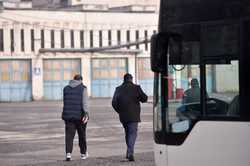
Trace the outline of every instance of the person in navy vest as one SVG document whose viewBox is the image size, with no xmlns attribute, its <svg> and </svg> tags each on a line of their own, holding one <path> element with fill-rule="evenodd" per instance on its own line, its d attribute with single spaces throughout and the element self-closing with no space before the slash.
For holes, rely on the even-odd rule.
<svg viewBox="0 0 250 166">
<path fill-rule="evenodd" d="M 88 112 L 88 97 L 87 90 L 86 86 L 83 85 L 82 80 L 82 76 L 78 74 L 74 76 L 74 79 L 69 82 L 69 85 L 65 86 L 63 90 L 63 106 L 62 119 L 64 120 L 65 124 L 65 133 L 66 161 L 70 161 L 71 159 L 71 155 L 73 148 L 73 142 L 76 131 L 77 131 L 79 140 L 80 153 L 81 153 L 80 157 L 81 159 L 85 159 L 88 157 L 86 139 L 86 128 L 89 117 Z"/>
<path fill-rule="evenodd" d="M 121 85 L 116 88 L 112 101 L 112 105 L 115 110 L 119 115 L 120 121 L 122 124 L 124 128 L 125 132 L 125 139 L 127 147 L 126 158 L 130 161 L 134 161 L 134 147 L 137 135 L 138 124 L 141 120 L 140 119 L 140 113 L 141 109 L 140 106 L 140 102 L 146 102 L 148 97 L 147 96 L 143 91 L 140 86 L 133 83 L 133 78 L 131 74 L 128 73 L 124 75 L 124 81 Z"/>
</svg>

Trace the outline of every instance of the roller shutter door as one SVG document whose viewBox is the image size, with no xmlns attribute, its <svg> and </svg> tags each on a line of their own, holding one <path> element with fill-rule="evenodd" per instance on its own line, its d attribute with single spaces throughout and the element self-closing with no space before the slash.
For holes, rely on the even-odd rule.
<svg viewBox="0 0 250 166">
<path fill-rule="evenodd" d="M 63 98 L 63 89 L 69 82 L 72 79 L 75 74 L 79 74 L 81 70 L 80 59 L 56 59 L 50 60 L 52 59 L 48 60 L 44 60 L 44 99 L 47 100 L 62 100 Z"/>
<path fill-rule="evenodd" d="M 32 94 L 31 73 L 31 61 L 29 60 L 0 60 L 0 101 L 3 102 L 27 101 L 31 101 L 32 99 Z"/>
<path fill-rule="evenodd" d="M 123 82 L 123 76 L 127 71 L 127 59 L 125 58 L 118 58 L 116 59 L 92 59 L 92 82 L 91 87 L 92 97 L 112 97 L 114 92 L 115 88 Z"/>
</svg>

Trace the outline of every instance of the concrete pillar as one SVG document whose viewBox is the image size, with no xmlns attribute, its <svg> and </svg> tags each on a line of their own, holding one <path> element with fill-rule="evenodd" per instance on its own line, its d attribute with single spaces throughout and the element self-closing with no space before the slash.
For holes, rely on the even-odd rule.
<svg viewBox="0 0 250 166">
<path fill-rule="evenodd" d="M 137 79 L 136 64 L 136 55 L 132 55 L 131 57 L 131 54 L 128 58 L 128 71 L 134 78 L 133 82 L 136 83 L 137 83 Z"/>
<path fill-rule="evenodd" d="M 90 48 L 90 30 L 84 30 L 84 40 L 85 48 Z"/>
<path fill-rule="evenodd" d="M 126 36 L 126 32 L 127 32 L 125 28 L 123 26 L 121 29 L 121 44 L 126 44 L 127 42 L 127 41 L 126 38 L 127 40 Z"/>
<path fill-rule="evenodd" d="M 83 77 L 83 83 L 86 87 L 87 85 L 88 95 L 91 96 L 91 60 L 90 56 L 87 55 L 81 58 L 81 73 Z"/>
<path fill-rule="evenodd" d="M 103 42 L 102 43 L 104 47 L 107 46 L 108 46 L 108 30 L 106 29 L 107 30 L 103 30 L 102 33 L 103 37 L 102 35 L 102 40 Z"/>
<path fill-rule="evenodd" d="M 21 52 L 21 24 L 17 23 L 14 23 L 14 52 L 18 54 Z M 24 40 L 24 47 L 26 43 L 25 42 Z M 24 32 L 24 36 L 26 35 Z"/>
<path fill-rule="evenodd" d="M 71 48 L 71 44 L 70 31 L 69 29 L 65 29 L 64 32 L 65 48 Z"/>
<path fill-rule="evenodd" d="M 74 44 L 75 48 L 80 48 L 80 31 L 79 30 L 75 30 L 74 33 L 74 37 L 75 41 L 74 39 Z"/>
<path fill-rule="evenodd" d="M 132 28 L 134 29 L 130 29 L 130 42 L 135 42 L 136 40 L 136 29 Z M 136 49 L 136 46 L 131 46 L 130 49 Z"/>
<path fill-rule="evenodd" d="M 25 53 L 31 53 L 31 28 L 33 27 L 26 25 L 24 25 L 24 41 Z"/>
<path fill-rule="evenodd" d="M 45 48 L 51 48 L 51 30 L 49 29 L 44 29 L 44 36 Z"/>
<path fill-rule="evenodd" d="M 93 47 L 99 47 L 99 30 L 98 29 L 94 29 L 93 32 Z"/>
<path fill-rule="evenodd" d="M 37 26 L 34 30 L 34 35 L 35 41 L 34 45 L 35 43 L 35 54 L 38 54 L 39 52 L 40 47 L 41 49 L 41 28 Z"/>
<path fill-rule="evenodd" d="M 4 53 L 9 54 L 11 53 L 11 42 L 10 35 L 10 31 L 12 27 L 11 25 L 5 25 L 3 26 L 4 30 L 4 42 L 3 40 L 4 44 Z"/>
<path fill-rule="evenodd" d="M 55 48 L 61 48 L 61 31 L 59 30 L 55 30 L 54 33 L 54 40 Z"/>
<path fill-rule="evenodd" d="M 32 96 L 33 100 L 42 100 L 43 96 L 43 62 L 42 58 L 36 57 L 34 58 L 32 58 Z"/>
</svg>

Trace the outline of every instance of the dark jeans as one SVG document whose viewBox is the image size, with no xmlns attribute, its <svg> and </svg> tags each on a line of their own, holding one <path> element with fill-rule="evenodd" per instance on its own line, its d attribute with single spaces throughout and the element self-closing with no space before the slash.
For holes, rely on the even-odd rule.
<svg viewBox="0 0 250 166">
<path fill-rule="evenodd" d="M 134 147 L 137 136 L 138 124 L 138 122 L 129 122 L 127 123 L 123 123 L 123 125 L 125 132 L 125 137 L 127 148 L 127 156 L 135 154 L 134 153 Z"/>
<path fill-rule="evenodd" d="M 74 138 L 76 131 L 77 130 L 79 141 L 79 145 L 81 154 L 85 154 L 87 150 L 86 137 L 86 128 L 87 124 L 83 124 L 79 121 L 65 121 L 65 132 L 66 136 L 65 137 L 66 149 L 66 153 L 72 153 L 73 149 L 73 144 Z"/>
</svg>

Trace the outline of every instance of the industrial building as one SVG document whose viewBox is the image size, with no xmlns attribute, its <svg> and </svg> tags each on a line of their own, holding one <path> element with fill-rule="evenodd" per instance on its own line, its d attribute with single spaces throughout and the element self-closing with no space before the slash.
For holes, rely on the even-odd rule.
<svg viewBox="0 0 250 166">
<path fill-rule="evenodd" d="M 158 14 L 150 8 L 127 6 L 121 13 L 117 10 L 96 10 L 93 5 L 86 11 L 62 11 L 23 9 L 17 10 L 5 9 L 1 11 L 0 18 L 0 102 L 26 101 L 39 100 L 61 100 L 63 88 L 73 76 L 74 74 L 79 73 L 83 75 L 83 82 L 88 88 L 88 94 L 92 97 L 112 97 L 115 88 L 123 81 L 123 74 L 127 72 L 131 73 L 135 77 L 134 82 L 139 83 L 150 97 L 153 93 L 153 74 L 150 70 L 149 56 L 150 52 L 150 45 L 147 41 L 157 29 Z M 108 48 L 117 48 L 100 50 L 100 48 Z M 124 11 L 126 8 L 129 12 Z"/>
</svg>

